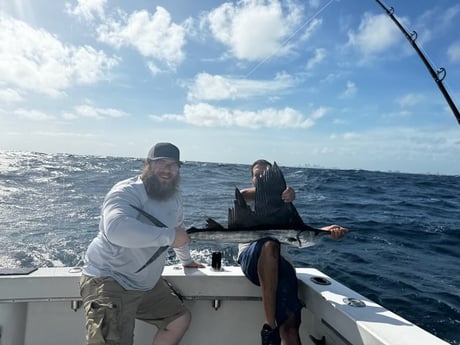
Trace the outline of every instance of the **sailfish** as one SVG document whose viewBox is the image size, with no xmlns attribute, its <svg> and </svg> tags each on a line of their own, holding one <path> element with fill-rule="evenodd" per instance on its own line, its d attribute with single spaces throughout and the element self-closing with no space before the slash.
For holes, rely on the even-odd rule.
<svg viewBox="0 0 460 345">
<path fill-rule="evenodd" d="M 312 227 L 304 223 L 292 202 L 285 203 L 280 196 L 286 188 L 286 183 L 280 167 L 274 162 L 273 166 L 268 169 L 260 176 L 256 178 L 254 210 L 249 206 L 238 188 L 235 188 L 234 206 L 228 210 L 228 227 L 226 228 L 210 217 L 206 221 L 206 228 L 200 229 L 193 227 L 186 230 L 192 241 L 207 241 L 227 243 L 240 243 L 249 242 L 266 237 L 276 238 L 279 242 L 303 248 L 313 245 L 321 234 L 329 233 L 328 231 Z"/>
</svg>

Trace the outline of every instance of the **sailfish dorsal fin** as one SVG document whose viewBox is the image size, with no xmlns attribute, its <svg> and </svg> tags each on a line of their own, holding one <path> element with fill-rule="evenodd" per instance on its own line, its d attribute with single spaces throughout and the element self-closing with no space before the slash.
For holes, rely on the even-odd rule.
<svg viewBox="0 0 460 345">
<path fill-rule="evenodd" d="M 261 176 L 257 178 L 255 186 L 256 187 L 254 211 L 249 207 L 237 187 L 235 193 L 234 207 L 229 209 L 228 224 L 228 229 L 236 229 L 240 228 L 251 229 L 290 229 L 301 228 L 304 224 L 297 211 L 292 203 L 287 203 L 282 200 L 281 195 L 286 188 L 286 183 L 283 174 L 275 161 L 273 166 L 265 171 Z"/>
<path fill-rule="evenodd" d="M 256 188 L 254 209 L 256 214 L 262 217 L 271 215 L 278 212 L 282 207 L 283 209 L 285 202 L 281 199 L 281 195 L 286 188 L 286 183 L 283 174 L 275 161 L 273 166 L 268 169 L 260 176 L 256 180 L 255 186 Z"/>
<path fill-rule="evenodd" d="M 234 208 L 229 208 L 228 219 L 228 228 L 231 229 L 246 228 L 256 226 L 258 222 L 255 214 L 247 204 L 243 196 L 237 187 L 235 190 Z"/>
</svg>

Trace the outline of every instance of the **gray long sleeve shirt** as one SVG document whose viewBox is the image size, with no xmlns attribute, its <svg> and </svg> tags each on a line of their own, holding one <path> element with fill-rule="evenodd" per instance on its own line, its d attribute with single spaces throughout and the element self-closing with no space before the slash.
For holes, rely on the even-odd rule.
<svg viewBox="0 0 460 345">
<path fill-rule="evenodd" d="M 118 182 L 109 192 L 105 198 L 102 208 L 98 234 L 89 245 L 85 257 L 85 265 L 83 269 L 83 274 L 96 277 L 109 276 L 114 279 L 127 290 L 148 290 L 154 287 L 160 277 L 164 267 L 167 251 L 162 254 L 152 263 L 138 273 L 135 272 L 143 266 L 160 247 L 171 245 L 175 238 L 175 228 L 184 226 L 182 202 L 180 192 L 168 200 L 160 201 L 148 198 L 142 181 L 139 176 Z M 188 245 L 174 250 L 182 264 L 188 264 L 192 262 Z M 158 227 L 153 224 L 130 205 L 134 205 L 152 215 L 168 227 Z"/>
</svg>

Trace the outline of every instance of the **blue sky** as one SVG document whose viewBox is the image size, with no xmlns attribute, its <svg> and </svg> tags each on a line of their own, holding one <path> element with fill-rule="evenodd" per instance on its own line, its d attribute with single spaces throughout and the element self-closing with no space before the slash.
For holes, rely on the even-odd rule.
<svg viewBox="0 0 460 345">
<path fill-rule="evenodd" d="M 231 163 L 249 163 L 261 157 L 286 166 L 315 166 L 333 168 L 451 174 L 460 174 L 460 127 L 440 91 L 410 44 L 375 0 L 342 0 L 278 1 L 250 0 L 227 2 L 212 0 L 123 1 L 91 0 L 67 1 L 43 0 L 11 0 L 0 2 L 0 150 L 10 150 L 143 157 L 154 142 L 171 141 L 180 147 L 183 160 Z M 409 32 L 417 30 L 417 43 L 435 70 L 443 66 L 448 71 L 443 83 L 456 104 L 460 104 L 460 32 L 458 28 L 460 5 L 457 0 L 394 1 L 385 1 Z"/>
</svg>

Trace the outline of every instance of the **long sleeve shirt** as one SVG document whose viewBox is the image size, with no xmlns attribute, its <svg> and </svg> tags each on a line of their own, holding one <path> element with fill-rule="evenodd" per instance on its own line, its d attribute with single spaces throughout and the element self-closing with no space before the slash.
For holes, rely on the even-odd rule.
<svg viewBox="0 0 460 345">
<path fill-rule="evenodd" d="M 96 277 L 105 276 L 110 276 L 127 290 L 148 290 L 154 287 L 159 279 L 164 268 L 167 252 L 166 250 L 153 262 L 140 271 L 136 273 L 152 256 L 160 247 L 171 245 L 175 238 L 175 227 L 183 227 L 184 218 L 181 195 L 179 191 L 170 199 L 163 201 L 154 200 L 147 195 L 142 181 L 139 176 L 118 182 L 106 196 L 102 206 L 101 215 L 98 234 L 89 245 L 85 257 L 85 265 L 83 269 L 83 274 Z M 174 249 L 182 264 L 188 264 L 192 262 L 188 245 Z M 163 223 L 166 227 L 155 226 L 130 205 L 135 206 L 152 215 Z"/>
</svg>

